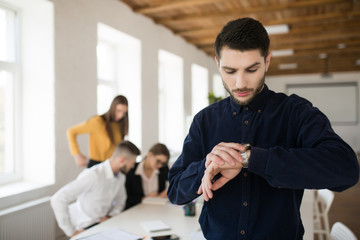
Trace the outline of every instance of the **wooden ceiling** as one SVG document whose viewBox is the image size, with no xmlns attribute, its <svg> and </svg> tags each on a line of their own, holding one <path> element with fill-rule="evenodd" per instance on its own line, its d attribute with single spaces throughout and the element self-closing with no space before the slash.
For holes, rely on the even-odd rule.
<svg viewBox="0 0 360 240">
<path fill-rule="evenodd" d="M 277 75 L 311 73 L 326 73 L 360 71 L 360 0 L 119 0 L 132 8 L 134 12 L 144 15 L 152 19 L 156 23 L 164 26 L 210 56 L 214 56 L 213 43 L 218 33 L 227 22 L 234 19 L 245 17 L 251 17 L 257 19 L 265 26 L 288 24 L 290 33 L 270 35 L 270 44 L 271 50 L 283 50 L 292 49 L 295 53 L 290 56 L 284 56 L 272 57 L 270 68 L 267 75 Z M 297 69 L 279 69 L 279 64 L 297 64 Z M 320 58 L 321 54 L 325 54 L 326 58 Z"/>
</svg>

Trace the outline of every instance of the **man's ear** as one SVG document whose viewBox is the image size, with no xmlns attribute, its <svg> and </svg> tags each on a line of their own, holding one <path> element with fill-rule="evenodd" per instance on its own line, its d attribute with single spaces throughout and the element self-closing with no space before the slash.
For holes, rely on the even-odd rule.
<svg viewBox="0 0 360 240">
<path fill-rule="evenodd" d="M 267 57 L 266 58 L 265 62 L 266 66 L 266 73 L 268 69 L 270 64 L 271 56 L 271 52 L 269 52 Z"/>
<path fill-rule="evenodd" d="M 125 164 L 126 160 L 125 156 L 119 156 L 118 161 L 120 162 L 118 163 Z"/>
<path fill-rule="evenodd" d="M 218 58 L 216 57 L 218 56 L 214 56 L 215 61 L 217 65 L 218 70 L 220 67 L 220 63 Z"/>
</svg>

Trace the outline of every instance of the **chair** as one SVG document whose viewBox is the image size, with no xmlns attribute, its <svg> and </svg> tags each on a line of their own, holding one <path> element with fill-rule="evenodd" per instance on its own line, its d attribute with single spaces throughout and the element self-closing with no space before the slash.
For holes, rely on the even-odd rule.
<svg viewBox="0 0 360 240">
<path fill-rule="evenodd" d="M 330 229 L 328 215 L 331 206 L 334 199 L 334 193 L 331 191 L 327 189 L 320 189 L 322 190 L 317 190 L 317 194 L 316 198 L 314 202 L 314 234 L 317 234 L 319 240 L 323 240 L 324 235 L 326 240 L 330 240 Z"/>
<path fill-rule="evenodd" d="M 332 240 L 358 240 L 354 233 L 350 230 L 347 226 L 340 222 L 335 222 L 332 227 L 331 229 L 331 233 L 330 234 L 332 238 Z"/>
</svg>

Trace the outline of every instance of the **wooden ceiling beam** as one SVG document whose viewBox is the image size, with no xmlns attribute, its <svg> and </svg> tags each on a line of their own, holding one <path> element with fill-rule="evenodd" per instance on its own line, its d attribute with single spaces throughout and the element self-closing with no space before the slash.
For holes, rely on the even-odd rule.
<svg viewBox="0 0 360 240">
<path fill-rule="evenodd" d="M 266 13 L 294 9 L 310 7 L 319 6 L 326 4 L 344 3 L 344 0 L 316 0 L 312 1 L 301 1 L 281 3 L 277 3 L 272 5 L 268 4 L 262 5 L 264 6 L 252 7 L 243 9 L 235 8 L 227 11 L 198 15 L 200 14 L 185 15 L 179 16 L 179 15 L 172 17 L 154 19 L 156 23 L 163 24 L 167 24 L 168 22 L 179 21 L 195 21 L 200 19 L 209 18 L 214 19 L 212 18 L 217 18 L 227 16 L 238 16 L 239 14 L 244 15 L 255 14 L 259 13 L 268 12 Z"/>
<path fill-rule="evenodd" d="M 292 49 L 296 49 L 296 51 L 304 51 L 308 50 L 310 51 L 313 49 L 317 50 L 322 49 L 328 49 L 328 48 L 332 49 L 337 48 L 339 43 L 341 43 L 345 44 L 346 48 L 356 46 L 360 46 L 360 38 L 356 38 L 358 39 L 347 39 L 342 41 L 338 40 L 329 40 L 325 41 L 313 42 L 309 43 L 309 42 L 296 43 L 282 44 L 284 45 L 278 44 L 272 44 L 271 42 L 270 50 L 277 50 Z M 214 51 L 214 47 L 212 43 L 211 45 L 205 45 L 198 48 L 208 53 L 212 53 Z"/>
<path fill-rule="evenodd" d="M 331 24 L 319 24 L 314 26 L 310 26 L 294 27 L 290 26 L 290 34 L 302 34 L 317 33 L 327 31 L 336 31 L 341 30 L 352 29 L 356 28 L 360 29 L 360 22 L 357 18 L 357 20 L 348 20 L 335 23 Z M 208 28 L 195 30 L 183 31 L 179 31 L 174 33 L 177 34 L 185 38 L 190 39 L 194 39 L 208 37 L 213 37 L 217 36 L 221 29 L 220 27 L 216 27 L 212 28 Z"/>
<path fill-rule="evenodd" d="M 285 75 L 304 74 L 322 74 L 325 72 L 321 69 L 312 69 L 308 68 L 310 69 L 301 69 L 281 70 L 270 70 L 267 72 L 267 76 L 278 76 Z M 329 73 L 331 74 L 335 73 L 352 72 L 356 72 L 360 71 L 360 67 L 347 67 L 349 68 L 333 69 L 329 69 Z"/>
<path fill-rule="evenodd" d="M 313 27 L 299 28 L 290 30 L 290 33 L 286 34 L 276 35 L 270 35 L 272 46 L 279 46 L 287 44 L 280 39 L 296 38 L 309 40 L 305 38 L 308 34 L 309 36 L 313 35 L 317 36 L 320 32 L 322 34 L 326 33 L 333 36 L 330 38 L 325 40 L 330 40 L 333 38 L 338 38 L 338 34 L 342 34 L 342 32 L 353 32 L 353 29 L 360 29 L 360 21 L 350 21 L 347 23 L 336 24 L 326 25 L 320 25 Z M 208 44 L 212 46 L 218 32 L 210 37 L 199 36 L 191 37 L 189 36 L 184 38 L 191 43 L 197 44 L 201 46 Z M 289 40 L 292 44 L 294 42 Z M 345 36 L 341 37 L 345 40 L 344 37 Z"/>
<path fill-rule="evenodd" d="M 176 9 L 188 7 L 193 7 L 198 5 L 202 5 L 206 4 L 219 2 L 219 0 L 184 0 L 182 1 L 168 1 L 154 6 L 146 7 L 135 8 L 134 11 L 138 13 L 145 14 L 155 14 L 161 12 L 163 12 Z"/>
<path fill-rule="evenodd" d="M 305 42 L 309 43 L 310 42 L 326 41 L 333 40 L 339 40 L 337 41 L 345 40 L 353 38 L 356 39 L 360 38 L 360 31 L 355 32 L 351 29 L 347 30 L 342 30 L 327 32 L 321 32 L 321 34 L 312 34 L 310 33 L 306 35 L 304 34 L 288 34 L 270 35 L 271 46 L 273 47 L 288 44 L 295 44 L 299 43 L 300 44 Z M 191 43 L 200 47 L 205 47 L 209 45 L 213 45 L 215 41 L 216 37 L 212 37 L 196 39 L 187 39 L 187 41 Z"/>
<path fill-rule="evenodd" d="M 266 20 L 262 19 L 264 17 L 259 16 L 258 18 L 264 26 L 268 26 L 282 24 L 297 24 L 307 22 L 311 23 L 315 23 L 316 21 L 327 20 L 340 19 L 338 18 L 345 19 L 351 19 L 360 16 L 360 10 L 354 10 L 356 11 L 343 12 L 339 12 L 320 14 L 315 14 L 311 15 L 290 17 L 286 17 L 279 19 Z M 222 28 L 224 24 L 223 23 L 219 24 L 215 24 L 208 25 L 207 21 L 197 21 L 202 23 L 196 26 L 195 21 L 189 21 L 188 24 L 184 21 L 178 21 L 182 23 L 181 24 L 180 29 L 176 24 L 176 22 L 171 23 L 171 21 L 163 25 L 165 25 L 172 29 L 175 33 L 180 35 L 189 31 L 194 31 L 208 28 L 217 29 Z M 237 15 L 236 18 L 247 17 L 247 15 Z M 223 17 L 228 17 L 227 15 Z"/>
<path fill-rule="evenodd" d="M 273 62 L 289 62 L 300 61 L 305 60 L 303 61 L 316 60 L 321 60 L 318 55 L 319 54 L 316 53 L 312 54 L 297 54 L 286 56 L 278 57 L 274 57 L 270 60 Z M 329 61 L 333 61 L 335 59 L 340 59 L 344 60 L 349 59 L 355 59 L 360 58 L 360 50 L 359 48 L 351 51 L 339 51 L 329 52 L 328 57 Z"/>
<path fill-rule="evenodd" d="M 297 35 L 292 35 L 290 34 L 282 36 L 270 36 L 270 40 L 273 45 L 281 45 L 291 43 L 291 44 L 295 44 L 305 42 L 311 43 L 312 42 L 327 41 L 332 40 L 336 40 L 340 41 L 348 39 L 356 39 L 360 38 L 360 30 L 359 32 L 355 32 L 351 30 L 346 30 L 348 31 L 326 32 L 322 32 L 321 34 Z"/>
</svg>

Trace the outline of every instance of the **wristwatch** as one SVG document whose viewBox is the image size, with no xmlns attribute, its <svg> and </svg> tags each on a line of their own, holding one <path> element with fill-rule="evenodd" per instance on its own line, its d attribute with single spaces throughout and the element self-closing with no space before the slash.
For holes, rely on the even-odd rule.
<svg viewBox="0 0 360 240">
<path fill-rule="evenodd" d="M 251 150 L 251 145 L 249 144 L 241 144 L 245 147 L 245 151 L 241 152 L 240 153 L 243 159 L 243 160 L 242 164 L 243 168 L 248 168 L 248 164 L 249 156 L 247 152 L 249 150 Z"/>
</svg>

